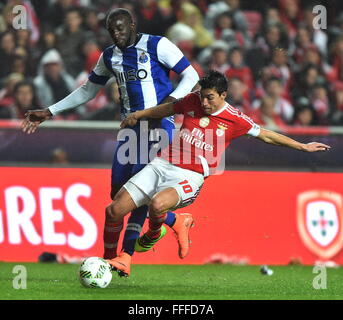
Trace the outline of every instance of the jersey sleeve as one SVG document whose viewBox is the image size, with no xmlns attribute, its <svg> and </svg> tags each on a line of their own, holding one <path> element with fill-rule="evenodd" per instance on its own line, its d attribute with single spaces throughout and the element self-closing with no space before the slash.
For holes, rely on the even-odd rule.
<svg viewBox="0 0 343 320">
<path fill-rule="evenodd" d="M 105 85 L 107 82 L 113 75 L 108 69 L 105 64 L 104 59 L 104 54 L 102 53 L 98 60 L 97 64 L 89 75 L 88 79 L 92 82 L 96 84 Z"/>
<path fill-rule="evenodd" d="M 233 139 L 246 134 L 256 137 L 259 135 L 260 131 L 260 126 L 255 123 L 254 122 L 251 118 L 244 114 L 240 112 L 238 112 L 235 123 L 233 135 Z"/>
<path fill-rule="evenodd" d="M 190 111 L 189 108 L 192 104 L 194 100 L 194 93 L 191 93 L 178 100 L 173 106 L 174 110 L 176 114 L 183 114 L 187 112 L 188 111 Z"/>
<path fill-rule="evenodd" d="M 181 50 L 178 47 L 165 37 L 162 37 L 157 45 L 157 53 L 158 59 L 163 65 L 172 70 L 178 74 L 182 73 L 190 64 L 187 58 L 183 54 Z"/>
</svg>

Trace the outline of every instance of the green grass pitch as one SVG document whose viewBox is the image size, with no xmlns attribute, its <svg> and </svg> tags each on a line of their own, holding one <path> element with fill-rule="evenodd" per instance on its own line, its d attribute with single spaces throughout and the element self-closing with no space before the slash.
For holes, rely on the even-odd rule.
<svg viewBox="0 0 343 320">
<path fill-rule="evenodd" d="M 261 275 L 258 266 L 204 265 L 132 265 L 132 275 L 128 278 L 119 278 L 115 272 L 111 283 L 106 289 L 92 289 L 82 287 L 77 278 L 78 265 L 39 263 L 8 263 L 0 262 L 0 300 L 7 300 L 108 300 L 262 300 L 343 300 L 343 268 L 326 268 L 326 284 L 326 289 L 314 289 L 313 280 L 320 273 L 314 273 L 312 266 L 271 266 L 274 272 L 272 276 Z M 15 265 L 24 265 L 27 271 L 26 289 L 13 289 L 13 282 L 18 273 L 13 272 Z"/>
</svg>

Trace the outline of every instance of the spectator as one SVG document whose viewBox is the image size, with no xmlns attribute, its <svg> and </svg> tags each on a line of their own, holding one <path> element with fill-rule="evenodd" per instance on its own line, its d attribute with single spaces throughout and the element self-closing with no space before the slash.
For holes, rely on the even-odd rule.
<svg viewBox="0 0 343 320">
<path fill-rule="evenodd" d="M 228 89 L 227 102 L 231 105 L 238 109 L 249 116 L 253 116 L 253 111 L 251 107 L 251 104 L 249 100 L 248 89 L 247 85 L 241 79 L 236 77 L 233 77 L 228 79 L 228 85 L 229 83 Z"/>
<path fill-rule="evenodd" d="M 296 80 L 292 89 L 292 97 L 294 101 L 301 97 L 306 97 L 310 99 L 313 87 L 318 84 L 323 84 L 326 82 L 325 75 L 322 74 L 319 69 L 317 65 L 306 65 L 296 76 Z"/>
<path fill-rule="evenodd" d="M 288 49 L 288 43 L 287 36 L 283 32 L 278 23 L 274 23 L 267 26 L 265 30 L 261 34 L 257 36 L 256 45 L 251 48 L 247 49 L 246 60 L 247 64 L 250 68 L 253 74 L 255 80 L 259 78 L 259 74 L 262 68 L 267 65 L 270 61 L 272 56 L 273 51 L 277 48 L 281 48 Z"/>
<path fill-rule="evenodd" d="M 331 78 L 332 81 L 336 83 L 337 82 L 343 82 L 343 36 L 340 36 L 334 43 L 332 47 L 332 64 L 333 68 Z"/>
<path fill-rule="evenodd" d="M 287 49 L 288 47 L 288 42 L 283 31 L 277 23 L 275 25 L 275 23 L 267 26 L 265 33 L 258 36 L 257 41 L 257 46 L 261 49 L 266 61 L 270 60 L 273 50 L 277 48 L 282 48 Z"/>
<path fill-rule="evenodd" d="M 329 23 L 328 28 L 328 37 L 329 35 L 328 44 L 329 49 L 334 42 L 340 37 L 343 36 L 343 12 L 342 12 L 338 14 L 335 20 L 335 23 L 331 25 Z"/>
<path fill-rule="evenodd" d="M 83 44 L 81 48 L 81 51 L 84 58 L 85 62 L 83 69 L 83 71 L 78 75 L 77 82 L 77 88 L 83 81 L 88 79 L 88 74 L 92 71 L 101 55 L 101 51 L 97 42 L 94 38 L 88 38 Z"/>
<path fill-rule="evenodd" d="M 69 159 L 68 154 L 65 149 L 61 147 L 56 147 L 58 148 L 53 149 L 50 156 L 51 160 L 49 161 L 53 164 L 63 165 L 68 164 L 70 163 Z"/>
<path fill-rule="evenodd" d="M 279 11 L 277 7 L 273 7 L 269 6 L 265 9 L 264 16 L 263 28 L 272 24 L 277 24 L 282 28 L 283 26 Z"/>
<path fill-rule="evenodd" d="M 232 14 L 233 20 L 234 23 L 237 29 L 238 30 L 246 37 L 247 37 L 247 33 L 248 25 L 245 16 L 243 12 L 240 8 L 240 0 L 225 0 L 225 2 L 229 5 L 229 9 Z"/>
<path fill-rule="evenodd" d="M 64 23 L 66 14 L 69 9 L 73 8 L 73 4 L 74 0 L 56 0 L 54 4 L 51 6 L 47 8 L 47 16 L 46 23 L 54 29 L 58 28 L 59 27 Z"/>
<path fill-rule="evenodd" d="M 272 59 L 270 64 L 266 66 L 264 71 L 269 79 L 271 77 L 275 77 L 280 78 L 283 89 L 283 96 L 290 99 L 289 94 L 289 90 L 291 86 L 292 82 L 292 72 L 288 64 L 288 59 L 287 52 L 282 49 L 275 49 L 272 53 Z"/>
<path fill-rule="evenodd" d="M 246 85 L 249 90 L 252 90 L 254 87 L 253 76 L 251 71 L 249 67 L 245 65 L 244 60 L 243 51 L 240 47 L 235 47 L 230 50 L 229 55 L 229 68 L 224 72 L 227 78 L 236 77 L 240 78 L 242 82 Z"/>
<path fill-rule="evenodd" d="M 264 11 L 263 19 L 261 28 L 260 33 L 265 35 L 266 33 L 267 35 L 267 31 L 270 26 L 277 26 L 277 27 L 281 32 L 281 34 L 283 38 L 283 42 L 287 43 L 288 42 L 287 37 L 287 30 L 281 19 L 279 8 L 275 7 L 268 6 Z"/>
<path fill-rule="evenodd" d="M 34 84 L 36 88 L 38 97 L 40 102 L 42 106 L 48 106 L 53 104 L 60 100 L 70 93 L 71 93 L 74 88 L 75 82 L 73 78 L 69 74 L 64 71 L 63 66 L 63 62 L 59 53 L 54 48 L 44 54 L 40 63 L 40 68 L 38 76 L 34 80 Z"/>
<path fill-rule="evenodd" d="M 171 34 L 176 33 L 175 28 L 180 30 L 180 26 L 186 25 L 191 28 L 194 32 L 194 44 L 196 49 L 200 50 L 212 44 L 213 40 L 212 36 L 209 31 L 204 28 L 202 16 L 200 10 L 194 5 L 190 3 L 186 2 L 181 4 L 180 10 L 177 15 L 178 21 L 168 29 L 167 33 L 169 38 Z"/>
<path fill-rule="evenodd" d="M 330 124 L 333 125 L 343 125 L 343 83 L 341 82 L 336 82 L 334 85 L 333 89 L 334 95 L 334 99 L 333 104 L 334 102 L 334 109 L 330 117 Z"/>
<path fill-rule="evenodd" d="M 19 73 L 26 77 L 29 77 L 31 73 L 29 69 L 31 65 L 31 64 L 27 56 L 27 52 L 23 49 L 21 48 L 17 48 L 13 57 L 13 59 L 11 71 L 13 73 Z M 21 49 L 20 51 L 17 49 Z"/>
<path fill-rule="evenodd" d="M 226 2 L 222 1 L 214 1 L 208 5 L 208 8 L 205 16 L 204 23 L 205 28 L 209 30 L 213 30 L 215 27 L 215 20 L 218 15 L 224 12 L 229 11 L 230 11 L 230 7 Z"/>
<path fill-rule="evenodd" d="M 9 106 L 14 103 L 13 91 L 16 84 L 19 82 L 24 80 L 24 76 L 21 74 L 15 73 L 11 73 L 11 74 L 7 76 L 4 82 L 4 88 L 0 90 L 0 107 L 5 107 Z"/>
<path fill-rule="evenodd" d="M 235 29 L 241 33 L 245 37 L 247 37 L 247 27 L 248 25 L 244 14 L 240 8 L 240 0 L 221 0 L 219 1 L 215 1 L 209 5 L 206 13 L 205 20 L 204 24 L 206 28 L 214 30 L 215 26 L 215 21 L 217 16 L 224 12 L 230 12 L 230 16 L 232 20 L 232 24 L 235 24 Z"/>
<path fill-rule="evenodd" d="M 301 66 L 314 65 L 318 66 L 319 69 L 322 74 L 325 74 L 326 77 L 329 78 L 333 77 L 333 69 L 326 61 L 326 59 L 322 58 L 322 55 L 321 55 L 319 50 L 314 46 L 309 46 L 305 51 L 303 57 Z"/>
<path fill-rule="evenodd" d="M 215 19 L 214 24 L 213 37 L 217 40 L 222 40 L 226 42 L 230 47 L 243 46 L 248 47 L 248 41 L 241 32 L 236 30 L 233 21 L 233 14 L 229 10 L 218 15 Z"/>
<path fill-rule="evenodd" d="M 196 58 L 199 63 L 203 66 L 208 69 L 211 63 L 213 52 L 217 50 L 220 51 L 225 51 L 226 53 L 229 51 L 229 47 L 227 43 L 221 40 L 216 40 L 211 46 L 204 49 L 198 54 Z"/>
<path fill-rule="evenodd" d="M 47 26 L 41 31 L 41 36 L 37 44 L 33 49 L 32 55 L 33 57 L 34 64 L 38 66 L 39 62 L 44 54 L 51 49 L 57 49 L 58 48 L 57 37 L 52 28 Z"/>
<path fill-rule="evenodd" d="M 135 12 L 136 16 L 137 24 L 138 28 L 141 32 L 156 35 L 164 35 L 170 26 L 172 26 L 176 21 L 176 17 L 172 10 L 164 11 L 161 10 L 157 1 L 155 0 L 142 0 L 137 3 Z"/>
<path fill-rule="evenodd" d="M 289 101 L 282 97 L 283 91 L 283 89 L 282 84 L 280 79 L 275 77 L 271 77 L 271 78 L 267 80 L 266 87 L 265 86 L 266 95 L 272 99 L 274 107 L 274 112 L 281 117 L 284 122 L 289 124 L 292 121 L 294 113 L 294 109 L 292 105 L 291 105 Z M 260 102 L 256 102 L 258 103 L 254 105 L 260 107 Z"/>
<path fill-rule="evenodd" d="M 316 84 L 312 89 L 310 102 L 316 114 L 316 117 L 318 124 L 323 125 L 327 125 L 328 123 L 329 114 L 330 114 L 332 110 L 329 97 L 327 88 L 322 84 Z"/>
<path fill-rule="evenodd" d="M 283 23 L 286 27 L 288 33 L 289 39 L 290 40 L 292 41 L 295 37 L 298 24 L 302 21 L 303 17 L 302 16 L 302 12 L 300 9 L 298 0 L 279 0 L 280 15 Z"/>
<path fill-rule="evenodd" d="M 16 84 L 13 90 L 14 101 L 12 105 L 5 107 L 1 107 L 0 118 L 15 119 L 25 119 L 24 115 L 28 110 L 32 110 L 37 108 L 37 103 L 35 95 L 35 89 L 32 83 L 25 81 L 21 81 Z"/>
<path fill-rule="evenodd" d="M 274 105 L 274 101 L 270 96 L 266 96 L 261 99 L 261 104 L 259 109 L 253 114 L 251 116 L 254 121 L 259 124 L 265 126 L 271 130 L 279 130 L 286 125 L 285 121 L 281 118 L 280 114 L 278 114 L 275 110 Z"/>
<path fill-rule="evenodd" d="M 303 62 L 304 57 L 305 53 L 308 49 L 309 48 L 313 48 L 314 45 L 311 38 L 311 34 L 307 27 L 302 26 L 297 29 L 296 37 L 295 37 L 293 42 L 291 43 L 289 51 L 291 56 L 292 56 L 295 63 L 299 65 L 301 65 Z"/>
<path fill-rule="evenodd" d="M 196 34 L 194 30 L 183 22 L 176 22 L 175 24 L 170 27 L 167 31 L 167 38 L 171 41 L 176 45 L 181 42 L 188 42 L 193 47 L 195 47 L 195 42 Z"/>
<path fill-rule="evenodd" d="M 310 126 L 315 125 L 317 124 L 315 112 L 309 101 L 306 97 L 302 97 L 297 101 L 294 115 L 294 119 L 292 123 L 293 125 L 300 126 Z"/>
<path fill-rule="evenodd" d="M 1 63 L 0 74 L 0 82 L 7 76 L 11 73 L 11 70 L 13 62 L 13 57 L 16 45 L 15 42 L 15 38 L 14 33 L 10 31 L 6 31 L 0 35 L 0 59 Z M 0 84 L 2 87 L 1 82 Z"/>
<path fill-rule="evenodd" d="M 229 68 L 227 52 L 223 47 L 216 47 L 214 48 L 213 48 L 211 57 L 209 62 L 208 69 L 215 70 L 220 72 L 223 73 Z"/>
<path fill-rule="evenodd" d="M 204 0 L 158 0 L 159 4 L 161 8 L 169 7 L 175 12 L 179 12 L 180 8 L 183 3 L 188 2 L 196 6 L 200 11 L 202 15 L 205 15 L 208 11 L 209 7 L 208 6 L 208 2 L 212 1 Z M 228 7 L 225 3 L 225 7 L 228 8 Z"/>
<path fill-rule="evenodd" d="M 84 59 L 80 52 L 81 47 L 86 38 L 86 34 L 82 27 L 82 19 L 80 11 L 78 8 L 73 7 L 66 12 L 63 26 L 59 28 L 56 32 L 58 37 L 58 49 L 61 55 L 65 65 L 66 71 L 75 77 L 83 70 L 84 63 Z"/>
<path fill-rule="evenodd" d="M 27 29 L 18 29 L 20 30 L 16 30 L 16 46 L 19 47 L 24 48 L 24 49 L 29 51 L 31 49 L 30 36 L 30 31 Z"/>
<path fill-rule="evenodd" d="M 111 39 L 108 32 L 107 31 L 100 23 L 99 15 L 97 10 L 93 8 L 88 8 L 86 11 L 84 21 L 85 29 L 87 32 L 87 38 L 92 38 L 97 39 L 97 43 L 99 44 L 101 50 L 103 50 L 110 45 L 111 45 Z"/>
</svg>

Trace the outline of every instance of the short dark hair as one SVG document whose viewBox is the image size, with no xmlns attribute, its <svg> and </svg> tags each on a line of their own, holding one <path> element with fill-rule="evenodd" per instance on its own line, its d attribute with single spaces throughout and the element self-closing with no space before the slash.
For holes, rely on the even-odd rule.
<svg viewBox="0 0 343 320">
<path fill-rule="evenodd" d="M 125 16 L 131 24 L 132 23 L 134 22 L 133 17 L 130 11 L 124 8 L 117 8 L 112 10 L 108 13 L 108 14 L 106 18 L 106 28 L 108 28 L 109 24 L 111 21 L 119 16 Z"/>
<path fill-rule="evenodd" d="M 76 12 L 82 19 L 82 15 L 81 13 L 82 9 L 78 7 L 74 6 L 72 6 L 68 8 L 65 13 L 65 16 L 70 13 Z"/>
<path fill-rule="evenodd" d="M 210 70 L 204 77 L 199 80 L 199 84 L 201 87 L 201 89 L 214 89 L 220 94 L 227 91 L 228 89 L 228 81 L 226 77 L 221 73 L 217 71 L 213 70 Z"/>
<path fill-rule="evenodd" d="M 268 85 L 273 82 L 278 82 L 281 86 L 282 84 L 282 79 L 280 77 L 274 76 L 272 76 L 268 78 L 266 82 L 266 85 Z"/>
</svg>

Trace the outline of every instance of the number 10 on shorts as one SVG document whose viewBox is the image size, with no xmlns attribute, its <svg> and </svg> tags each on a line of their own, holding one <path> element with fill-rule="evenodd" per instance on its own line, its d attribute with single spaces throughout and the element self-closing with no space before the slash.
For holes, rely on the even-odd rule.
<svg viewBox="0 0 343 320">
<path fill-rule="evenodd" d="M 189 180 L 185 180 L 181 182 L 178 183 L 182 186 L 183 190 L 186 194 L 192 192 L 193 190 L 188 181 Z"/>
</svg>

